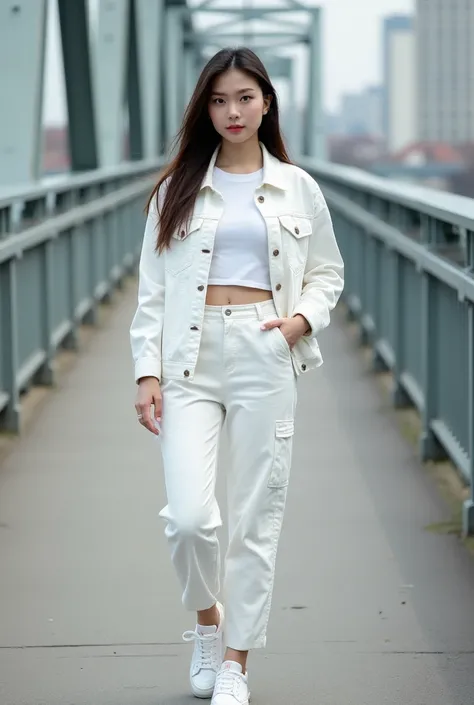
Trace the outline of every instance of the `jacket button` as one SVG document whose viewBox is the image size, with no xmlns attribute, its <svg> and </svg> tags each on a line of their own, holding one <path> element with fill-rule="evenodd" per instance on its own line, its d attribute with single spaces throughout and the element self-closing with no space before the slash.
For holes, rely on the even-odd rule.
<svg viewBox="0 0 474 705">
<path fill-rule="evenodd" d="M 189 377 L 190 373 L 189 370 L 185 370 L 184 373 L 184 375 L 185 377 Z"/>
<path fill-rule="evenodd" d="M 277 249 L 276 249 L 273 251 L 273 255 L 276 256 L 280 255 L 279 254 L 279 250 Z"/>
<path fill-rule="evenodd" d="M 195 331 L 199 330 L 198 329 L 198 327 L 196 326 L 191 326 L 190 330 Z"/>
<path fill-rule="evenodd" d="M 196 288 L 200 291 L 203 291 L 205 287 L 203 286 L 205 285 L 200 285 Z"/>
<path fill-rule="evenodd" d="M 263 203 L 265 199 L 264 198 L 263 196 L 259 196 L 258 199 L 259 202 L 262 203 Z"/>
<path fill-rule="evenodd" d="M 230 316 L 232 312 L 231 311 L 230 309 L 226 309 L 225 311 L 225 315 Z"/>
<path fill-rule="evenodd" d="M 210 250 L 208 249 L 203 249 L 202 252 L 205 253 L 210 253 Z"/>
<path fill-rule="evenodd" d="M 298 227 L 295 227 L 295 233 L 298 234 L 300 233 L 300 231 Z"/>
<path fill-rule="evenodd" d="M 281 289 L 281 284 L 277 284 L 275 288 L 276 288 L 277 291 L 280 291 Z"/>
<path fill-rule="evenodd" d="M 306 364 L 303 363 L 301 367 L 302 371 L 305 371 L 306 369 Z"/>
</svg>

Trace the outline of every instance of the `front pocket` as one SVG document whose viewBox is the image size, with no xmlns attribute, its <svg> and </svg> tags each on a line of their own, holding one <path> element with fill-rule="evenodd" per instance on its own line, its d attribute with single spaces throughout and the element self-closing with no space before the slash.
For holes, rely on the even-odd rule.
<svg viewBox="0 0 474 705">
<path fill-rule="evenodd" d="M 312 226 L 311 219 L 306 217 L 289 215 L 282 215 L 278 217 L 281 228 L 282 240 L 284 244 L 284 248 L 290 267 L 295 273 L 299 273 L 305 265 L 307 256 L 309 237 L 312 232 Z"/>
<path fill-rule="evenodd" d="M 292 446 L 294 431 L 294 420 L 277 420 L 275 423 L 275 433 L 272 466 L 268 483 L 268 488 L 283 488 L 287 486 L 289 482 L 289 478 L 292 454 Z"/>
<path fill-rule="evenodd" d="M 288 343 L 285 337 L 278 326 L 275 326 L 272 330 L 276 336 L 277 340 L 277 344 L 283 351 L 286 355 L 291 354 L 291 351 Z"/>
</svg>

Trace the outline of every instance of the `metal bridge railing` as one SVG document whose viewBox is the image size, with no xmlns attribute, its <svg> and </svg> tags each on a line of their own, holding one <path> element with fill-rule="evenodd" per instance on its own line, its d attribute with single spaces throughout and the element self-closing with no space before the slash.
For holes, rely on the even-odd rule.
<svg viewBox="0 0 474 705">
<path fill-rule="evenodd" d="M 384 180 L 360 171 L 301 159 L 300 164 L 319 181 L 329 204 L 346 266 L 345 299 L 352 315 L 359 320 L 364 340 L 373 346 L 375 367 L 392 370 L 394 382 L 393 399 L 395 406 L 413 405 L 422 417 L 421 450 L 423 460 L 449 456 L 473 489 L 474 467 L 474 200 Z M 52 384 L 54 380 L 54 357 L 59 346 L 75 347 L 80 323 L 94 321 L 98 303 L 109 295 L 128 271 L 132 271 L 139 253 L 143 229 L 145 200 L 161 163 L 136 163 L 118 168 L 52 180 L 0 196 L 0 427 L 18 431 L 20 423 L 20 396 L 32 383 Z M 465 507 L 464 530 L 474 533 L 474 505 L 470 500 Z"/>
<path fill-rule="evenodd" d="M 33 384 L 50 385 L 54 383 L 54 359 L 59 347 L 74 349 L 78 342 L 78 329 L 81 324 L 95 322 L 98 304 L 107 299 L 128 272 L 132 272 L 139 254 L 144 222 L 144 207 L 161 162 L 128 164 L 122 167 L 66 177 L 53 178 L 32 186 L 0 191 L 0 428 L 17 432 L 20 428 L 20 396 Z"/>
<path fill-rule="evenodd" d="M 424 460 L 449 456 L 472 489 L 474 476 L 474 200 L 418 187 L 384 180 L 358 170 L 308 161 L 302 164 L 319 182 L 327 198 L 346 265 L 345 300 L 351 313 L 360 323 L 363 341 L 373 347 L 375 368 L 392 370 L 394 380 L 393 401 L 397 407 L 415 405 L 422 417 L 421 454 Z M 468 501 L 464 517 L 465 531 L 474 531 L 473 503 Z"/>
</svg>

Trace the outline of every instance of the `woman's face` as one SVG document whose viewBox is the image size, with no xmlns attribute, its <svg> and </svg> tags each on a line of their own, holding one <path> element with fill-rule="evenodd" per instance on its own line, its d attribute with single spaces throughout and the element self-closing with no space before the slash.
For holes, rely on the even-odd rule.
<svg viewBox="0 0 474 705">
<path fill-rule="evenodd" d="M 269 111 L 270 99 L 264 97 L 257 81 L 252 77 L 237 69 L 230 69 L 215 79 L 209 104 L 209 114 L 215 130 L 226 140 L 232 143 L 241 143 L 245 142 L 256 134 L 261 124 L 263 116 Z"/>
</svg>

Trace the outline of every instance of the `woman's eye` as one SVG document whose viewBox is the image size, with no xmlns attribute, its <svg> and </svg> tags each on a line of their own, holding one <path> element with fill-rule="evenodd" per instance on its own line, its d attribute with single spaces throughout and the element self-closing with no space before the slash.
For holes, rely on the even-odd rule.
<svg viewBox="0 0 474 705">
<path fill-rule="evenodd" d="M 251 96 L 244 96 L 243 95 L 242 100 L 246 100 L 244 101 L 247 102 L 251 99 Z"/>
</svg>

